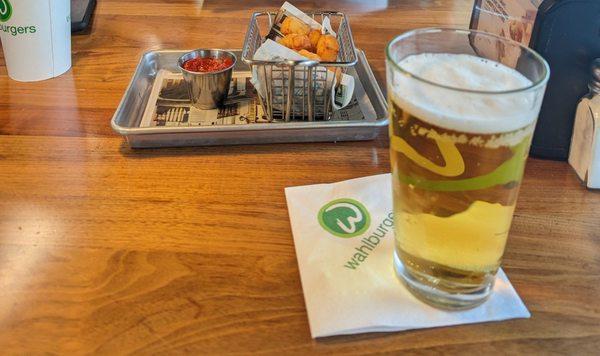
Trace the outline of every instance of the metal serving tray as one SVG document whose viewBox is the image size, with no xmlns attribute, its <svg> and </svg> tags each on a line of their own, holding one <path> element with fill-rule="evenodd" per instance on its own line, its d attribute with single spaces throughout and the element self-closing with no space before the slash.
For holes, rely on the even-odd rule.
<svg viewBox="0 0 600 356">
<path fill-rule="evenodd" d="M 370 110 L 363 110 L 364 119 L 341 121 L 297 121 L 287 122 L 253 123 L 245 125 L 196 126 L 190 127 L 139 127 L 145 109 L 158 71 L 162 69 L 177 72 L 177 59 L 186 51 L 180 50 L 149 51 L 142 56 L 135 73 L 111 121 L 111 125 L 114 130 L 125 137 L 131 148 L 171 147 L 250 144 L 301 142 L 357 141 L 374 139 L 382 128 L 388 124 L 388 115 L 386 101 L 366 59 L 364 52 L 357 49 L 358 63 L 347 71 L 364 87 L 364 95 L 356 98 L 361 102 L 361 106 Z M 249 71 L 248 66 L 238 59 L 235 70 L 240 71 Z M 241 59 L 241 50 L 233 50 L 237 57 Z"/>
</svg>

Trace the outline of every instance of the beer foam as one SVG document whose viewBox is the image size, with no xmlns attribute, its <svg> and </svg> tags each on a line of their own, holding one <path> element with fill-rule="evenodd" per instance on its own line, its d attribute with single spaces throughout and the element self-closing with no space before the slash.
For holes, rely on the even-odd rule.
<svg viewBox="0 0 600 356">
<path fill-rule="evenodd" d="M 536 91 L 528 91 L 520 93 L 488 93 L 522 89 L 530 86 L 532 82 L 517 71 L 497 62 L 466 54 L 426 53 L 407 57 L 398 63 L 401 68 L 413 75 L 434 83 L 457 89 L 481 91 L 486 93 L 474 93 L 455 90 L 429 84 L 404 75 L 394 75 L 389 88 L 393 100 L 399 107 L 422 120 L 436 126 L 452 130 L 470 133 L 487 134 L 510 132 L 524 128 L 533 123 L 537 117 L 541 103 L 541 95 Z"/>
</svg>

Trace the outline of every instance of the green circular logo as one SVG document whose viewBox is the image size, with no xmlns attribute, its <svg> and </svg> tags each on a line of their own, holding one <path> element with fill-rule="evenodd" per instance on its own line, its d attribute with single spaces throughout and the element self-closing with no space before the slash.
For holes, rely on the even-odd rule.
<svg viewBox="0 0 600 356">
<path fill-rule="evenodd" d="M 363 204 L 353 199 L 344 198 L 332 201 L 323 206 L 318 213 L 318 220 L 321 226 L 327 231 L 335 236 L 343 238 L 351 238 L 362 234 L 369 228 L 371 220 L 369 213 Z"/>
<path fill-rule="evenodd" d="M 9 1 L 10 0 L 0 0 L 0 22 L 5 22 L 9 20 L 12 14 L 12 6 Z"/>
</svg>

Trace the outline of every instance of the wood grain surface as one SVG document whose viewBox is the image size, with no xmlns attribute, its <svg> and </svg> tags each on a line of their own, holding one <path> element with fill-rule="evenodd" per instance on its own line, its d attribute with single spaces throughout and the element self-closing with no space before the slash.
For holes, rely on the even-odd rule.
<svg viewBox="0 0 600 356">
<path fill-rule="evenodd" d="M 284 196 L 284 187 L 336 181 L 389 172 L 388 142 L 385 133 L 372 142 L 296 144 L 149 150 L 130 150 L 108 125 L 142 52 L 149 50 L 207 47 L 240 48 L 251 12 L 280 7 L 281 1 L 99 0 L 91 31 L 73 37 L 73 68 L 66 75 L 40 83 L 20 83 L 9 80 L 0 57 L 0 326 L 1 354 L 116 354 L 129 353 L 182 354 L 258 353 L 321 354 L 399 353 L 595 354 L 600 347 L 600 193 L 585 190 L 566 163 L 529 159 L 503 266 L 533 316 L 529 319 L 413 331 L 311 339 Z M 301 8 L 337 9 L 349 14 L 358 47 L 364 49 L 379 80 L 384 81 L 384 45 L 394 36 L 410 28 L 439 25 L 467 26 L 472 0 L 326 1 L 293 1 Z"/>
</svg>

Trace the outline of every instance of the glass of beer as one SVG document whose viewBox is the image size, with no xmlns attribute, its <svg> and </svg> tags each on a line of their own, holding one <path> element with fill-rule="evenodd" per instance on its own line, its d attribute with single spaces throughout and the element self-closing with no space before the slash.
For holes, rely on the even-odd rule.
<svg viewBox="0 0 600 356">
<path fill-rule="evenodd" d="M 490 296 L 505 247 L 529 148 L 549 75 L 549 67 L 543 58 L 532 50 L 513 41 L 479 31 L 429 28 L 411 31 L 396 37 L 387 47 L 387 87 L 390 116 L 390 139 L 395 227 L 395 246 L 394 265 L 397 275 L 417 298 L 431 305 L 447 309 L 467 309 L 481 304 Z"/>
</svg>

